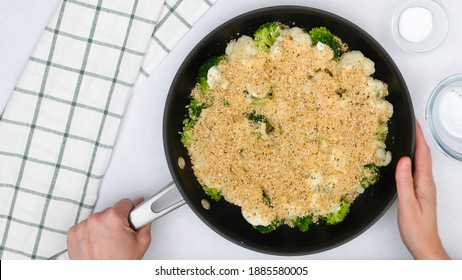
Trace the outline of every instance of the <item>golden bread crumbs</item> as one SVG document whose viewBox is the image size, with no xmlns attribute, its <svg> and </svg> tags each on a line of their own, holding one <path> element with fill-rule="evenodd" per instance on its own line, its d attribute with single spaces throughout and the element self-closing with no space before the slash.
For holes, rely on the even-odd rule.
<svg viewBox="0 0 462 280">
<path fill-rule="evenodd" d="M 251 224 L 266 226 L 279 219 L 290 225 L 295 218 L 309 216 L 315 221 L 338 210 L 343 200 L 351 204 L 364 189 L 360 184 L 366 164 L 381 166 L 389 164 L 391 153 L 385 150 L 384 139 L 380 139 L 379 127 L 388 121 L 392 114 L 392 105 L 383 98 L 388 94 L 386 84 L 371 77 L 375 64 L 358 51 L 345 52 L 339 59 L 334 59 L 333 51 L 326 45 L 297 40 L 290 27 L 278 37 L 276 44 L 268 50 L 262 50 L 251 44 L 252 38 L 244 36 L 229 43 L 225 59 L 209 70 L 208 79 L 211 88 L 205 92 L 198 84 L 192 91 L 191 98 L 202 104 L 207 104 L 191 131 L 192 140 L 187 146 L 196 177 L 202 185 L 220 192 L 227 201 L 240 207 L 244 216 Z"/>
</svg>

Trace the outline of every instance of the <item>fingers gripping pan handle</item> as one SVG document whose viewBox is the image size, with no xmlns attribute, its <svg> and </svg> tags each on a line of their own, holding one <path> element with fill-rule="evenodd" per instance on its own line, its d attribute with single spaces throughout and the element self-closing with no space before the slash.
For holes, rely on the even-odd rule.
<svg viewBox="0 0 462 280">
<path fill-rule="evenodd" d="M 138 229 L 145 225 L 150 223 L 154 220 L 161 217 L 166 214 L 185 204 L 185 202 L 183 199 L 176 186 L 172 181 L 160 191 L 148 200 L 145 201 L 130 212 L 129 217 L 129 221 L 133 229 Z M 50 259 L 68 259 L 67 250 L 65 250 L 49 258 Z M 173 204 L 172 201 L 176 201 Z"/>
<path fill-rule="evenodd" d="M 136 207 L 130 212 L 129 219 L 131 225 L 134 229 L 138 229 L 145 225 L 150 223 L 155 220 L 185 204 L 184 199 L 178 200 L 178 197 L 181 197 L 177 188 L 173 181 L 171 182 L 160 191 L 152 197 Z M 176 202 L 171 203 L 173 197 L 176 197 Z M 169 205 L 164 206 L 167 202 Z"/>
</svg>

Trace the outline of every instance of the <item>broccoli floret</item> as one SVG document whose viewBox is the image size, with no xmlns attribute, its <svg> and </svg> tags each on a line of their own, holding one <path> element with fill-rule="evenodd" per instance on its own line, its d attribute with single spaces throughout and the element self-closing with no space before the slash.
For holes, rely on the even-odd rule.
<svg viewBox="0 0 462 280">
<path fill-rule="evenodd" d="M 312 217 L 310 216 L 306 216 L 302 217 L 298 217 L 293 221 L 293 225 L 298 228 L 301 232 L 305 232 L 308 231 L 309 227 L 312 223 Z"/>
<path fill-rule="evenodd" d="M 273 231 L 280 227 L 280 226 L 284 224 L 283 220 L 280 220 L 278 219 L 274 221 L 269 225 L 267 226 L 260 226 L 262 225 L 254 226 L 253 227 L 262 233 L 268 233 Z"/>
<path fill-rule="evenodd" d="M 388 133 L 388 127 L 387 123 L 385 123 L 381 122 L 378 127 L 378 140 L 381 141 L 385 141 L 386 137 Z"/>
<path fill-rule="evenodd" d="M 361 187 L 366 188 L 378 182 L 380 178 L 380 168 L 376 165 L 372 163 L 369 163 L 364 166 L 362 174 L 362 177 L 360 181 Z"/>
<path fill-rule="evenodd" d="M 203 109 L 207 108 L 207 104 L 203 103 L 201 103 L 195 99 L 191 99 L 190 103 L 188 106 L 189 110 L 189 114 L 192 120 L 193 119 L 198 119 Z"/>
<path fill-rule="evenodd" d="M 214 200 L 218 202 L 222 197 L 220 190 L 215 189 L 206 187 L 207 186 L 203 186 L 203 188 L 204 192 Z"/>
<path fill-rule="evenodd" d="M 207 108 L 208 105 L 204 103 L 201 103 L 195 99 L 191 99 L 190 104 L 187 106 L 189 110 L 189 118 L 184 119 L 183 122 L 183 132 L 179 133 L 181 134 L 181 140 L 184 146 L 189 146 L 192 141 L 192 129 L 197 122 L 201 113 L 203 109 Z"/>
<path fill-rule="evenodd" d="M 260 114 L 256 114 L 255 110 L 251 113 L 246 115 L 247 119 L 251 121 L 256 124 L 261 123 L 265 123 L 265 132 L 268 133 L 273 131 L 274 129 L 274 128 L 270 123 L 266 116 Z"/>
<path fill-rule="evenodd" d="M 254 111 L 251 113 L 246 115 L 247 119 L 256 123 L 261 122 L 268 123 L 268 121 L 266 117 L 264 115 L 258 114 Z"/>
<path fill-rule="evenodd" d="M 348 214 L 350 206 L 350 203 L 343 201 L 342 202 L 339 210 L 333 213 L 331 213 L 325 216 L 325 224 L 329 226 L 331 225 L 335 225 L 343 221 L 347 214 Z"/>
<path fill-rule="evenodd" d="M 266 50 L 270 48 L 274 43 L 276 39 L 279 35 L 281 30 L 284 26 L 284 25 L 278 22 L 274 21 L 275 22 L 269 22 L 262 25 L 258 28 L 254 34 L 254 40 L 258 48 L 262 50 Z"/>
<path fill-rule="evenodd" d="M 199 83 L 203 91 L 208 91 L 210 88 L 207 82 L 208 72 L 211 67 L 216 66 L 218 65 L 220 61 L 224 59 L 225 57 L 223 54 L 222 56 L 218 56 L 212 57 L 208 59 L 200 66 L 198 76 Z"/>
<path fill-rule="evenodd" d="M 183 122 L 184 125 L 183 132 L 179 133 L 181 134 L 181 141 L 185 147 L 187 147 L 191 144 L 192 140 L 192 129 L 191 125 L 192 121 L 189 119 L 185 119 Z"/>
<path fill-rule="evenodd" d="M 319 42 L 329 46 L 333 51 L 334 53 L 334 58 L 339 58 L 343 52 L 342 43 L 340 39 L 332 34 L 326 27 L 315 27 L 317 28 L 312 28 L 309 32 L 309 34 L 313 40 L 313 44 L 315 45 Z"/>
</svg>

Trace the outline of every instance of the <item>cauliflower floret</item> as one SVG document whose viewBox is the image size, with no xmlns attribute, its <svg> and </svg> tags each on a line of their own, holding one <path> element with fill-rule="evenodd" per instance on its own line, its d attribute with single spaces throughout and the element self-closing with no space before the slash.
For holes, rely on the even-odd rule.
<svg viewBox="0 0 462 280">
<path fill-rule="evenodd" d="M 235 59 L 243 59 L 243 60 L 254 57 L 258 53 L 258 49 L 253 39 L 246 35 L 242 35 L 239 39 L 229 42 L 226 48 L 225 52 L 228 57 L 228 59 L 232 60 Z"/>
<path fill-rule="evenodd" d="M 210 88 L 216 88 L 214 87 L 219 86 L 224 90 L 228 89 L 229 82 L 223 77 L 222 72 L 218 66 L 213 66 L 208 70 L 207 75 L 207 83 Z"/>
<path fill-rule="evenodd" d="M 390 163 L 392 158 L 391 153 L 390 151 L 386 151 L 382 149 L 378 149 L 376 153 L 376 160 L 377 158 L 376 164 L 379 166 L 386 166 Z"/>
<path fill-rule="evenodd" d="M 381 100 L 380 104 L 379 102 L 379 107 L 383 110 L 387 117 L 387 119 L 391 118 L 391 117 L 393 114 L 393 105 L 389 102 L 386 100 Z"/>
<path fill-rule="evenodd" d="M 258 209 L 245 209 L 243 208 L 241 212 L 246 221 L 255 226 L 268 226 L 273 222 L 273 218 L 263 216 L 259 213 Z"/>
<path fill-rule="evenodd" d="M 283 29 L 281 30 L 279 35 L 275 40 L 275 41 L 271 47 L 271 52 L 274 56 L 280 52 L 280 46 L 282 41 L 285 37 L 289 37 L 296 43 L 300 46 L 305 46 L 309 47 L 312 46 L 312 42 L 311 38 L 307 32 L 306 32 L 302 29 L 298 27 L 292 27 L 294 28 Z"/>
<path fill-rule="evenodd" d="M 386 145 L 384 142 L 380 141 L 375 141 L 373 144 L 376 149 L 376 155 L 375 153 L 376 159 L 376 160 L 375 164 L 378 166 L 387 166 L 391 161 L 392 156 L 390 151 L 386 151 Z"/>
<path fill-rule="evenodd" d="M 294 27 L 289 29 L 289 34 L 290 36 L 298 45 L 303 46 L 312 46 L 312 40 L 309 34 L 302 29 L 298 27 Z"/>
<path fill-rule="evenodd" d="M 219 82 L 222 73 L 217 66 L 214 66 L 210 68 L 207 73 L 207 82 L 210 88 L 214 88 L 214 86 Z"/>
<path fill-rule="evenodd" d="M 315 46 L 318 51 L 320 52 L 324 52 L 326 48 L 327 48 L 329 47 L 321 42 L 317 42 L 316 46 Z"/>
<path fill-rule="evenodd" d="M 378 116 L 380 121 L 382 122 L 386 122 L 392 117 L 393 113 L 393 106 L 391 103 L 384 99 L 378 98 L 373 98 L 368 102 L 371 102 L 374 107 L 378 108 L 379 111 Z"/>
<path fill-rule="evenodd" d="M 375 71 L 375 65 L 373 61 L 366 57 L 359 51 L 351 51 L 343 54 L 340 58 L 339 65 L 340 71 L 352 69 L 362 68 L 365 76 L 369 76 L 372 75 Z"/>
<path fill-rule="evenodd" d="M 376 97 L 380 98 L 384 97 L 388 95 L 388 88 L 386 84 L 379 80 L 368 77 L 367 80 L 367 92 L 370 97 Z"/>
</svg>

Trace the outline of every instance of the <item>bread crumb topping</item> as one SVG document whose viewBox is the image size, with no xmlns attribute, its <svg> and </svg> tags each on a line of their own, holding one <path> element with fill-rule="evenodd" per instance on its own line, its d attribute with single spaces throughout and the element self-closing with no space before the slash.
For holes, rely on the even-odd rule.
<svg viewBox="0 0 462 280">
<path fill-rule="evenodd" d="M 379 127 L 389 120 L 393 112 L 393 106 L 383 98 L 388 95 L 387 84 L 370 77 L 374 72 L 374 63 L 358 51 L 345 52 L 339 59 L 333 59 L 333 52 L 326 44 L 311 45 L 311 41 L 297 29 L 292 32 L 285 32 L 278 38 L 276 46 L 268 51 L 259 50 L 249 41 L 253 39 L 245 35 L 229 43 L 226 57 L 210 72 L 213 82 L 205 93 L 198 84 L 193 90 L 190 97 L 206 105 L 191 132 L 192 141 L 187 147 L 196 177 L 202 185 L 219 191 L 227 201 L 240 207 L 245 218 L 253 225 L 267 225 L 276 220 L 283 220 L 290 225 L 292 220 L 298 217 L 312 216 L 314 221 L 338 210 L 343 200 L 352 203 L 364 190 L 360 183 L 365 165 L 372 163 L 382 167 L 391 161 L 391 155 L 380 136 Z"/>
</svg>

